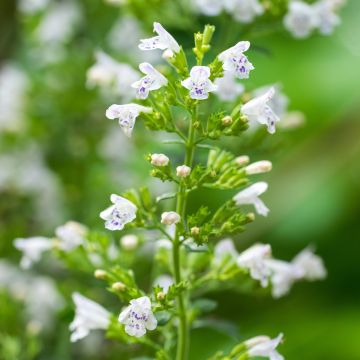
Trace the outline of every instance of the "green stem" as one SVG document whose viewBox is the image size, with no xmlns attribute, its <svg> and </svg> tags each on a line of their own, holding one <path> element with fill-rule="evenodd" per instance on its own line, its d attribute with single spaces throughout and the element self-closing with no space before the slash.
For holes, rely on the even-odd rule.
<svg viewBox="0 0 360 360">
<path fill-rule="evenodd" d="M 183 293 L 179 293 L 177 297 L 177 304 L 179 317 L 178 338 L 176 360 L 183 360 L 187 359 L 188 353 L 189 334 L 187 314 L 186 313 L 185 299 Z M 197 117 L 197 111 L 194 109 L 189 127 L 188 137 L 186 144 L 186 153 L 184 163 L 187 166 L 192 167 L 195 147 L 195 130 L 193 125 Z M 173 260 L 175 283 L 177 284 L 182 281 L 181 271 L 180 254 L 181 241 L 180 240 L 180 232 L 181 226 L 177 226 L 173 246 Z M 186 219 L 185 221 L 187 197 L 186 187 L 183 181 L 181 181 L 178 189 L 176 211 L 181 217 L 182 225 L 185 229 L 186 223 Z"/>
</svg>

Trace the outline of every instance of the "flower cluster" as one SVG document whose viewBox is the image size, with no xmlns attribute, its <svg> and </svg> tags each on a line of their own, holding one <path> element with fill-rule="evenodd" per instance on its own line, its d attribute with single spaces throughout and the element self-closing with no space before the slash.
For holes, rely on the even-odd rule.
<svg viewBox="0 0 360 360">
<path fill-rule="evenodd" d="M 118 119 L 121 130 L 130 138 L 139 117 L 147 129 L 166 131 L 179 137 L 171 143 L 184 147 L 184 159 L 158 152 L 147 155 L 151 176 L 175 185 L 174 191 L 154 197 L 146 186 L 110 196 L 111 205 L 99 214 L 108 233 L 93 232 L 79 223 L 69 222 L 56 228 L 54 238 L 35 237 L 15 240 L 15 247 L 24 253 L 20 264 L 26 268 L 39 261 L 44 253 L 53 250 L 57 255 L 82 269 L 91 270 L 97 280 L 106 282 L 108 290 L 119 298 L 125 308 L 118 307 L 116 316 L 102 306 L 78 293 L 74 293 L 75 317 L 70 325 L 71 341 L 75 342 L 85 337 L 94 329 L 106 330 L 106 336 L 130 344 L 136 343 L 149 346 L 156 351 L 156 359 L 170 359 L 176 342 L 168 333 L 176 329 L 178 333 L 177 360 L 185 360 L 189 339 L 188 332 L 196 318 L 206 311 L 207 305 L 195 305 L 194 299 L 203 304 L 196 291 L 200 286 L 202 294 L 211 288 L 220 289 L 224 281 L 231 280 L 237 285 L 246 276 L 255 287 L 270 288 L 274 299 L 287 294 L 294 283 L 300 280 L 319 280 L 327 276 L 323 261 L 308 247 L 289 262 L 275 259 L 269 244 L 256 244 L 239 253 L 230 237 L 245 230 L 246 225 L 256 219 L 254 213 L 245 209 L 250 206 L 258 215 L 267 216 L 270 210 L 261 198 L 268 189 L 268 183 L 264 181 L 252 182 L 252 177 L 272 171 L 272 163 L 267 160 L 251 161 L 248 155 L 237 156 L 210 143 L 225 136 L 239 136 L 253 124 L 265 125 L 261 130 L 264 136 L 275 133 L 277 124 L 287 110 L 287 98 L 280 93 L 277 85 L 252 90 L 240 99 L 244 86 L 236 81 L 247 80 L 255 68 L 246 55 L 251 46 L 250 41 L 240 41 L 231 47 L 222 51 L 207 63 L 205 55 L 210 49 L 214 26 L 206 25 L 204 31 L 194 35 L 195 44 L 193 51 L 197 63 L 190 69 L 187 54 L 169 32 L 159 23 L 154 22 L 155 37 L 140 40 L 139 49 L 146 52 L 159 49 L 163 52 L 163 60 L 172 67 L 155 66 L 148 62 L 140 62 L 139 69 L 145 75 L 139 79 L 138 73 L 101 52 L 97 53 L 97 62 L 88 72 L 88 86 L 111 88 L 121 97 L 132 102 L 108 106 L 105 116 L 111 120 Z M 238 344 L 229 354 L 222 353 L 216 359 L 246 359 L 260 356 L 275 360 L 283 359 L 276 349 L 284 337 L 281 333 L 275 340 L 265 336 L 257 337 Z M 206 6 L 213 15 L 225 9 L 237 19 L 247 23 L 264 12 L 261 1 L 223 1 L 197 1 L 198 7 Z M 230 190 L 235 194 L 217 209 L 201 206 L 191 213 L 188 206 L 189 194 L 200 189 Z M 140 253 L 145 256 L 154 256 L 154 272 L 149 277 L 152 288 L 146 292 L 140 288 L 131 269 L 135 257 Z M 206 104 L 216 95 L 228 103 L 224 110 L 219 111 Z M 204 163 L 196 152 L 199 147 L 206 149 L 207 159 Z M 115 231 L 123 231 L 118 244 L 111 238 Z M 148 336 L 148 331 L 154 331 L 154 335 Z"/>
<path fill-rule="evenodd" d="M 289 4 L 288 12 L 284 18 L 284 27 L 296 38 L 306 38 L 317 28 L 322 35 L 330 35 L 335 27 L 340 24 L 341 21 L 337 13 L 338 8 L 342 5 L 343 1 L 339 0 L 319 0 L 312 4 L 309 4 L 300 0 L 292 0 Z"/>
</svg>

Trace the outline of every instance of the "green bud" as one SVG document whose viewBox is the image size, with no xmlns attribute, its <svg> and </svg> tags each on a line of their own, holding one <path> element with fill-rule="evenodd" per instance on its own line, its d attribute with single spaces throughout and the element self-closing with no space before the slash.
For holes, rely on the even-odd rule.
<svg viewBox="0 0 360 360">
<path fill-rule="evenodd" d="M 116 282 L 114 283 L 113 283 L 111 287 L 112 289 L 113 290 L 117 292 L 122 292 L 126 290 L 126 285 L 124 283 L 120 282 Z"/>
<path fill-rule="evenodd" d="M 96 279 L 105 280 L 108 278 L 108 274 L 105 270 L 99 269 L 97 269 L 96 271 L 95 269 L 94 276 Z"/>
<path fill-rule="evenodd" d="M 215 31 L 215 26 L 207 24 L 204 29 L 203 36 L 203 46 L 207 46 L 210 45 L 212 38 L 213 35 Z"/>
</svg>

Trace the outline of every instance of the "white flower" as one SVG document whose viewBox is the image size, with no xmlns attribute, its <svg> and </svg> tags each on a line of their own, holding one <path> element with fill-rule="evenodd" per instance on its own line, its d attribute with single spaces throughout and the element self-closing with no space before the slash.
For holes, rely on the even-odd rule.
<svg viewBox="0 0 360 360">
<path fill-rule="evenodd" d="M 240 268 L 244 268 L 248 269 L 252 278 L 260 281 L 262 287 L 266 287 L 268 284 L 269 274 L 270 276 L 269 270 L 264 260 L 270 258 L 271 254 L 271 249 L 270 245 L 259 244 L 255 244 L 240 254 L 237 259 L 237 264 Z"/>
<path fill-rule="evenodd" d="M 179 214 L 173 211 L 169 211 L 171 212 L 166 212 L 162 213 L 161 218 L 161 223 L 167 225 L 172 225 L 178 223 L 180 220 L 181 219 Z"/>
<path fill-rule="evenodd" d="M 55 234 L 59 241 L 59 246 L 62 250 L 66 251 L 70 251 L 84 243 L 88 230 L 85 226 L 77 222 L 73 221 L 69 221 L 63 225 L 56 228 Z"/>
<path fill-rule="evenodd" d="M 160 286 L 165 294 L 168 292 L 170 286 L 174 284 L 174 282 L 173 278 L 169 275 L 164 274 L 159 276 L 154 280 L 153 285 L 156 286 L 156 285 Z"/>
<path fill-rule="evenodd" d="M 49 0 L 21 0 L 18 4 L 19 10 L 25 14 L 29 15 L 33 15 L 38 12 L 43 11 L 47 6 L 49 4 Z"/>
<path fill-rule="evenodd" d="M 209 78 L 210 76 L 210 68 L 206 66 L 194 66 L 190 72 L 190 77 L 180 82 L 186 89 L 190 90 L 190 98 L 198 100 L 203 100 L 208 98 L 210 92 L 216 91 L 217 87 L 212 82 Z"/>
<path fill-rule="evenodd" d="M 161 167 L 166 166 L 168 165 L 170 160 L 169 159 L 166 155 L 162 154 L 157 154 L 155 153 L 151 155 L 151 163 L 152 165 Z"/>
<path fill-rule="evenodd" d="M 223 77 L 219 78 L 216 78 L 215 82 L 214 82 L 217 87 L 217 91 L 214 93 L 223 101 L 231 101 L 235 100 L 238 96 L 244 92 L 244 85 L 241 84 L 237 82 L 235 78 L 233 73 L 229 71 L 225 71 Z"/>
<path fill-rule="evenodd" d="M 109 207 L 105 210 L 100 213 L 100 217 L 105 221 L 105 227 L 110 230 L 122 230 L 126 224 L 132 221 L 136 218 L 136 214 L 137 208 L 132 202 L 122 197 L 115 194 L 112 194 L 110 198 L 113 205 Z"/>
<path fill-rule="evenodd" d="M 256 121 L 262 124 L 267 124 L 268 132 L 272 134 L 276 132 L 275 123 L 280 120 L 268 103 L 272 99 L 275 94 L 275 90 L 272 86 L 266 93 L 251 100 L 242 106 L 241 111 L 250 121 Z"/>
<path fill-rule="evenodd" d="M 185 177 L 189 176 L 191 172 L 191 168 L 190 167 L 185 165 L 181 165 L 176 168 L 176 175 L 179 177 Z"/>
<path fill-rule="evenodd" d="M 259 197 L 262 194 L 267 190 L 268 186 L 267 182 L 258 182 L 254 184 L 236 194 L 233 199 L 237 205 L 254 205 L 256 210 L 259 215 L 267 216 L 269 210 L 264 203 Z"/>
<path fill-rule="evenodd" d="M 238 255 L 238 253 L 236 249 L 232 240 L 228 238 L 229 239 L 224 239 L 220 241 L 215 245 L 214 252 L 215 261 L 217 262 L 221 261 L 224 257 L 231 257 L 231 259 L 235 259 Z"/>
<path fill-rule="evenodd" d="M 140 71 L 146 75 L 138 81 L 134 82 L 131 86 L 136 89 L 137 98 L 142 99 L 146 99 L 148 96 L 150 91 L 157 90 L 163 86 L 167 86 L 168 80 L 158 71 L 149 63 L 144 62 L 139 65 Z"/>
<path fill-rule="evenodd" d="M 304 275 L 304 271 L 299 267 L 291 263 L 285 261 L 273 259 L 269 259 L 265 261 L 270 271 L 271 282 L 272 286 L 272 296 L 275 298 L 279 298 L 287 294 L 290 290 L 295 281 L 301 279 Z"/>
<path fill-rule="evenodd" d="M 220 14 L 222 12 L 223 8 L 223 0 L 195 0 L 195 5 L 199 11 L 201 13 L 207 16 L 216 16 Z"/>
<path fill-rule="evenodd" d="M 282 342 L 283 338 L 283 334 L 279 334 L 274 340 L 264 336 L 255 338 L 258 341 L 254 342 L 251 338 L 246 344 L 250 347 L 247 353 L 250 358 L 259 356 L 262 357 L 266 357 L 270 360 L 284 360 L 283 356 L 277 352 L 276 347 Z M 251 347 L 251 343 L 256 344 Z"/>
<path fill-rule="evenodd" d="M 140 40 L 139 48 L 142 50 L 150 50 L 159 49 L 164 50 L 169 49 L 176 53 L 180 52 L 180 47 L 176 40 L 164 29 L 160 23 L 154 22 L 154 30 L 158 35 L 154 37 L 148 39 L 144 39 Z"/>
<path fill-rule="evenodd" d="M 319 256 L 315 255 L 311 248 L 306 248 L 298 254 L 292 261 L 294 265 L 303 270 L 304 274 L 304 278 L 311 281 L 324 279 L 328 275 L 323 261 Z"/>
<path fill-rule="evenodd" d="M 317 15 L 313 6 L 306 3 L 302 1 L 290 1 L 288 11 L 284 18 L 284 25 L 287 30 L 296 38 L 304 38 L 308 37 L 318 24 L 318 19 Z"/>
<path fill-rule="evenodd" d="M 271 99 L 269 100 L 268 104 L 275 113 L 280 117 L 281 117 L 287 113 L 288 106 L 289 102 L 289 99 L 286 94 L 283 93 L 281 84 L 274 84 L 272 85 L 267 85 L 256 89 L 253 93 L 254 97 L 257 97 L 266 94 L 272 87 L 275 89 L 275 93 Z"/>
<path fill-rule="evenodd" d="M 137 104 L 129 103 L 131 104 L 122 105 L 112 104 L 106 111 L 106 117 L 111 120 L 115 119 L 119 119 L 119 125 L 123 130 L 126 136 L 131 137 L 132 132 L 135 124 L 136 119 L 141 112 L 148 113 L 152 112 L 152 108 L 142 106 Z"/>
<path fill-rule="evenodd" d="M 145 296 L 130 301 L 130 305 L 121 312 L 119 316 L 119 322 L 125 325 L 125 330 L 127 334 L 131 336 L 140 337 L 146 334 L 146 330 L 154 330 L 157 325 L 157 321 L 152 312 L 150 299 Z"/>
<path fill-rule="evenodd" d="M 264 8 L 258 0 L 224 0 L 224 4 L 226 9 L 236 20 L 240 22 L 247 23 L 252 22 L 255 17 L 264 14 Z"/>
<path fill-rule="evenodd" d="M 270 161 L 264 160 L 263 161 L 259 161 L 246 166 L 245 171 L 247 175 L 250 175 L 263 173 L 271 171 L 272 167 L 272 163 Z"/>
<path fill-rule="evenodd" d="M 333 32 L 334 28 L 341 23 L 339 16 L 335 13 L 336 5 L 333 0 L 321 0 L 313 4 L 314 9 L 318 19 L 318 23 L 317 25 L 321 34 L 325 35 L 329 35 Z"/>
<path fill-rule="evenodd" d="M 253 65 L 243 53 L 248 50 L 250 46 L 250 42 L 246 41 L 241 41 L 229 49 L 228 49 L 219 54 L 218 59 L 223 62 L 223 69 L 232 73 L 236 75 L 240 79 L 245 79 L 249 78 L 250 71 L 254 69 Z"/>
<path fill-rule="evenodd" d="M 121 237 L 120 242 L 121 247 L 125 250 L 132 251 L 130 250 L 134 250 L 138 247 L 139 243 L 139 240 L 137 236 L 132 234 L 127 234 L 129 235 L 123 235 L 125 236 Z"/>
<path fill-rule="evenodd" d="M 104 90 L 109 90 L 115 94 L 121 96 L 124 100 L 129 100 L 136 95 L 130 90 L 131 84 L 138 79 L 138 72 L 134 70 L 131 66 L 125 63 L 119 63 L 102 51 L 97 51 L 95 55 L 96 59 L 96 63 L 87 70 L 87 86 L 91 88 L 98 86 Z"/>
<path fill-rule="evenodd" d="M 18 238 L 14 240 L 14 244 L 15 248 L 23 252 L 23 255 L 21 260 L 20 265 L 23 269 L 27 269 L 31 267 L 33 263 L 40 261 L 41 257 L 43 253 L 49 250 L 53 247 L 53 243 L 49 238 L 43 237 L 31 237 L 26 239 L 24 238 Z"/>
<path fill-rule="evenodd" d="M 100 305 L 93 301 L 77 293 L 73 293 L 72 297 L 76 307 L 75 312 L 75 318 L 68 328 L 72 331 L 71 338 L 71 342 L 75 342 L 87 336 L 91 330 L 102 329 L 106 330 L 108 328 L 110 321 L 110 313 L 104 308 Z"/>
</svg>

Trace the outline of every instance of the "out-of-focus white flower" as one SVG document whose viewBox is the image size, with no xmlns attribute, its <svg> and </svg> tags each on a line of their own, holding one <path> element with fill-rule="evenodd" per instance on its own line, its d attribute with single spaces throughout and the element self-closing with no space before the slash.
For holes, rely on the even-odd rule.
<svg viewBox="0 0 360 360">
<path fill-rule="evenodd" d="M 247 23 L 252 22 L 255 17 L 264 14 L 264 8 L 258 0 L 224 0 L 225 9 L 239 22 Z"/>
<path fill-rule="evenodd" d="M 111 202 L 115 205 L 112 205 L 105 210 L 100 213 L 100 217 L 105 221 L 105 227 L 110 230 L 114 231 L 115 230 L 122 230 L 126 224 L 132 221 L 136 218 L 136 214 L 137 208 L 132 202 L 122 197 L 115 194 L 112 194 L 110 198 Z"/>
<path fill-rule="evenodd" d="M 271 249 L 270 245 L 266 244 L 255 244 L 240 254 L 237 258 L 237 263 L 240 268 L 244 268 L 248 269 L 252 278 L 260 281 L 262 287 L 267 287 L 270 273 L 268 268 L 265 262 L 266 259 L 270 258 L 271 254 Z"/>
<path fill-rule="evenodd" d="M 139 48 L 142 50 L 150 50 L 159 49 L 164 50 L 169 49 L 177 54 L 180 50 L 180 46 L 170 33 L 167 32 L 160 23 L 154 22 L 153 27 L 154 25 L 154 30 L 158 35 L 154 37 L 148 39 L 144 39 L 140 40 Z"/>
<path fill-rule="evenodd" d="M 157 321 L 151 310 L 151 303 L 148 297 L 144 296 L 130 301 L 130 305 L 121 312 L 119 316 L 119 322 L 125 325 L 125 330 L 127 334 L 131 336 L 140 337 L 146 334 L 146 330 L 154 330 L 157 325 Z"/>
<path fill-rule="evenodd" d="M 129 103 L 131 104 L 120 105 L 114 104 L 109 107 L 106 111 L 106 117 L 111 120 L 115 119 L 119 119 L 119 124 L 126 136 L 131 137 L 132 132 L 135 124 L 136 119 L 140 113 L 148 113 L 152 112 L 152 108 L 142 106 L 137 104 Z"/>
<path fill-rule="evenodd" d="M 53 243 L 50 238 L 42 237 L 31 237 L 26 239 L 24 238 L 18 238 L 14 240 L 14 244 L 15 248 L 23 252 L 22 258 L 20 262 L 20 266 L 24 269 L 30 268 L 35 262 L 39 262 L 43 253 L 49 250 L 53 247 Z"/>
<path fill-rule="evenodd" d="M 209 78 L 210 76 L 210 68 L 206 66 L 194 66 L 190 72 L 190 77 L 180 82 L 186 89 L 190 90 L 190 98 L 198 100 L 203 100 L 208 98 L 210 92 L 216 91 L 217 87 Z"/>
<path fill-rule="evenodd" d="M 252 64 L 244 54 L 244 52 L 248 50 L 250 46 L 250 42 L 246 41 L 241 41 L 229 49 L 228 49 L 219 54 L 218 59 L 223 62 L 223 69 L 232 73 L 236 75 L 240 79 L 246 79 L 249 77 L 250 71 L 254 69 L 254 67 Z"/>
<path fill-rule="evenodd" d="M 225 257 L 230 257 L 235 260 L 237 258 L 238 254 L 233 242 L 230 238 L 226 238 L 228 239 L 224 239 L 220 240 L 215 246 L 214 251 L 215 262 L 219 262 Z"/>
<path fill-rule="evenodd" d="M 134 82 L 131 86 L 136 89 L 137 98 L 142 99 L 146 99 L 148 96 L 150 91 L 158 90 L 163 86 L 167 86 L 168 80 L 158 71 L 149 63 L 144 62 L 139 65 L 140 71 L 146 75 L 138 81 Z"/>
<path fill-rule="evenodd" d="M 207 16 L 215 16 L 219 15 L 222 11 L 224 7 L 223 4 L 223 0 L 195 0 L 195 5 L 198 11 L 203 14 Z"/>
<path fill-rule="evenodd" d="M 259 197 L 262 194 L 267 190 L 268 186 L 267 182 L 257 182 L 245 189 L 236 194 L 233 199 L 237 205 L 254 205 L 255 209 L 259 215 L 267 216 L 269 210 L 264 203 Z"/>
<path fill-rule="evenodd" d="M 272 99 L 275 94 L 275 89 L 272 87 L 264 94 L 249 101 L 241 107 L 241 112 L 251 121 L 256 121 L 262 124 L 268 125 L 267 126 L 269 134 L 274 134 L 276 130 L 275 126 L 276 122 L 280 120 L 273 110 L 269 105 L 269 101 Z"/>
<path fill-rule="evenodd" d="M 268 104 L 275 113 L 280 118 L 286 114 L 288 109 L 289 101 L 289 99 L 286 94 L 282 91 L 282 87 L 281 84 L 273 84 L 271 85 L 267 85 L 256 89 L 253 93 L 254 97 L 258 97 L 267 93 L 271 88 L 275 88 L 275 92 L 271 99 L 269 100 Z"/>
<path fill-rule="evenodd" d="M 20 301 L 24 302 L 26 314 L 30 321 L 37 325 L 38 330 L 51 327 L 54 323 L 53 318 L 55 313 L 61 309 L 64 305 L 64 300 L 58 291 L 55 282 L 50 278 L 43 276 L 34 276 L 27 272 L 23 272 L 6 260 L 0 260 L 0 289 L 6 289 L 12 297 Z"/>
<path fill-rule="evenodd" d="M 81 11 L 77 3 L 70 1 L 63 1 L 61 2 L 53 2 L 36 29 L 36 36 L 39 41 L 45 45 L 49 45 L 51 47 L 58 44 L 65 44 L 72 36 L 76 27 L 81 22 Z"/>
<path fill-rule="evenodd" d="M 296 38 L 305 38 L 309 36 L 313 30 L 317 27 L 319 20 L 314 7 L 311 5 L 299 0 L 294 0 L 289 3 L 288 13 L 284 16 L 284 25 L 287 30 Z"/>
<path fill-rule="evenodd" d="M 75 317 L 69 328 L 72 333 L 70 338 L 71 342 L 75 342 L 87 336 L 91 330 L 101 329 L 105 330 L 108 328 L 110 321 L 110 314 L 107 310 L 97 303 L 85 297 L 78 293 L 74 293 L 72 297 L 76 307 L 75 312 Z"/>
<path fill-rule="evenodd" d="M 262 357 L 266 357 L 270 360 L 284 360 L 284 358 L 276 349 L 283 339 L 283 334 L 279 334 L 277 338 L 271 339 L 269 337 L 263 336 L 248 340 L 246 344 L 249 348 L 247 353 L 250 358 L 259 356 Z M 255 344 L 252 346 L 250 345 Z"/>
<path fill-rule="evenodd" d="M 130 234 L 129 234 L 121 237 L 120 242 L 121 247 L 125 250 L 131 251 L 136 249 L 138 247 L 139 243 L 139 239 L 136 235 Z"/>
<path fill-rule="evenodd" d="M 170 285 L 171 287 L 174 283 L 172 276 L 165 274 L 163 275 L 161 275 L 156 278 L 153 283 L 154 286 L 158 285 L 158 286 L 162 287 L 164 293 L 166 294 L 168 292 Z"/>
<path fill-rule="evenodd" d="M 217 87 L 217 91 L 214 93 L 223 101 L 231 101 L 235 100 L 238 96 L 244 92 L 245 86 L 237 82 L 233 73 L 229 71 L 225 71 L 224 76 L 220 78 L 216 78 L 215 82 L 214 82 Z"/>
<path fill-rule="evenodd" d="M 90 89 L 98 85 L 104 92 L 108 90 L 119 96 L 126 101 L 134 97 L 135 95 L 131 90 L 131 84 L 138 79 L 138 72 L 134 70 L 131 66 L 125 63 L 120 63 L 115 60 L 105 53 L 101 51 L 97 51 L 95 54 L 96 59 L 96 63 L 87 70 L 87 85 Z"/>
<path fill-rule="evenodd" d="M 247 175 L 250 175 L 263 173 L 268 172 L 272 170 L 272 164 L 270 161 L 264 160 L 263 161 L 259 161 L 246 166 L 245 171 Z"/>
<path fill-rule="evenodd" d="M 334 0 L 320 0 L 313 4 L 313 7 L 318 18 L 318 22 L 317 26 L 321 34 L 325 35 L 329 35 L 333 33 L 334 28 L 341 23 L 340 17 L 335 12 L 337 6 Z"/>
<path fill-rule="evenodd" d="M 291 263 L 285 261 L 274 259 L 269 259 L 265 261 L 270 271 L 271 282 L 272 286 L 272 296 L 275 298 L 279 298 L 287 294 L 290 290 L 295 281 L 301 279 L 304 275 L 304 271 L 299 267 Z"/>
<path fill-rule="evenodd" d="M 176 175 L 179 177 L 185 177 L 189 176 L 191 172 L 191 168 L 190 167 L 185 165 L 180 165 L 182 166 L 177 166 L 176 171 Z"/>
<path fill-rule="evenodd" d="M 22 127 L 24 116 L 24 110 L 26 98 L 26 92 L 28 85 L 28 80 L 25 74 L 16 66 L 10 63 L 1 66 L 0 73 L 0 131 L 4 130 L 9 131 L 19 131 Z"/>
<path fill-rule="evenodd" d="M 18 7 L 21 12 L 28 15 L 32 15 L 45 9 L 49 3 L 49 0 L 22 0 L 18 3 Z"/>
<path fill-rule="evenodd" d="M 292 261 L 294 265 L 303 270 L 304 274 L 303 277 L 307 280 L 313 281 L 316 280 L 320 280 L 326 278 L 327 272 L 322 258 L 314 254 L 313 250 L 310 248 L 306 248 L 298 254 Z"/>
<path fill-rule="evenodd" d="M 157 154 L 155 153 L 151 155 L 151 163 L 152 165 L 161 167 L 166 166 L 168 165 L 170 160 L 169 159 L 166 155 L 162 154 Z"/>
<path fill-rule="evenodd" d="M 59 246 L 62 250 L 66 251 L 70 251 L 84 243 L 88 230 L 85 226 L 77 222 L 73 221 L 69 221 L 63 225 L 56 228 L 55 233 L 56 236 L 59 241 Z"/>
<path fill-rule="evenodd" d="M 181 219 L 179 214 L 173 211 L 169 211 L 171 212 L 166 212 L 162 213 L 161 218 L 161 223 L 167 225 L 172 225 L 178 223 L 180 220 Z"/>
<path fill-rule="evenodd" d="M 286 115 L 282 117 L 281 122 L 279 122 L 279 126 L 281 129 L 290 130 L 296 129 L 302 126 L 305 122 L 306 121 L 304 113 L 300 111 L 292 111 L 285 114 Z"/>
</svg>

